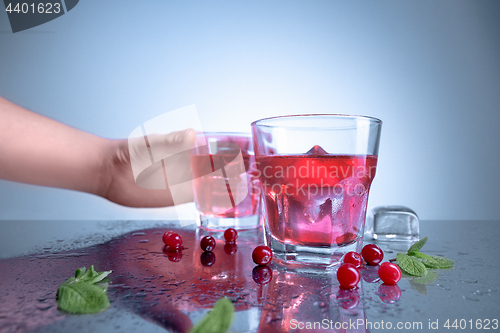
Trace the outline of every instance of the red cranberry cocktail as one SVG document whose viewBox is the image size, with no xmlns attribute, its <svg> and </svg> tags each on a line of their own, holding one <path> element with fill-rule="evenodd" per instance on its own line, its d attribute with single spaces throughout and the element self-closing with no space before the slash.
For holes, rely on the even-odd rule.
<svg viewBox="0 0 500 333">
<path fill-rule="evenodd" d="M 376 170 L 381 121 L 375 118 L 339 115 L 300 115 L 264 119 L 254 122 L 252 126 L 257 172 L 262 186 L 264 208 L 266 243 L 273 250 L 276 261 L 283 263 L 328 266 L 335 265 L 345 253 L 352 251 L 359 252 L 361 249 L 369 190 Z"/>
</svg>

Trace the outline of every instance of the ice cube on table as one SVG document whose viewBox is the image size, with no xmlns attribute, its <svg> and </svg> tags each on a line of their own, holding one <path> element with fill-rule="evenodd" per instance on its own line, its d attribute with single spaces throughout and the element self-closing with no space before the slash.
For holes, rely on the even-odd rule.
<svg viewBox="0 0 500 333">
<path fill-rule="evenodd" d="M 419 239 L 419 220 L 417 214 L 409 208 L 404 206 L 381 206 L 371 209 L 371 210 L 367 217 L 365 227 L 365 236 L 370 239 L 374 239 L 382 241 L 415 241 Z"/>
<path fill-rule="evenodd" d="M 310 149 L 306 154 L 315 155 L 324 155 L 328 154 L 321 146 L 317 145 L 316 145 Z"/>
</svg>

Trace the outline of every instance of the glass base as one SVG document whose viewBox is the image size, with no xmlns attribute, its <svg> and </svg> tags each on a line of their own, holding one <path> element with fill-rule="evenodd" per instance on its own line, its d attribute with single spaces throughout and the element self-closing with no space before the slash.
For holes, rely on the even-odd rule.
<svg viewBox="0 0 500 333">
<path fill-rule="evenodd" d="M 363 241 L 362 237 L 359 237 L 355 242 L 345 246 L 340 247 L 336 246 L 328 247 L 314 247 L 288 244 L 280 241 L 266 232 L 265 241 L 266 245 L 272 249 L 273 253 L 273 261 L 280 265 L 295 265 L 303 267 L 324 267 L 326 268 L 335 266 L 341 263 L 343 256 L 350 251 L 361 252 Z"/>
<path fill-rule="evenodd" d="M 207 216 L 204 216 L 200 214 L 199 219 L 197 222 L 198 226 L 206 230 L 215 231 L 224 231 L 228 228 L 233 228 L 237 230 L 247 230 L 259 228 L 261 224 L 260 222 L 261 220 L 260 215 L 255 215 L 243 217 L 233 218 L 223 218 Z"/>
</svg>

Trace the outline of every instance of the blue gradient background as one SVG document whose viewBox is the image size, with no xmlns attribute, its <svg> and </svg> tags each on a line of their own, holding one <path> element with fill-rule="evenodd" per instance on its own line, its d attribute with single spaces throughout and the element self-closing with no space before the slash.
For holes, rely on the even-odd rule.
<svg viewBox="0 0 500 333">
<path fill-rule="evenodd" d="M 125 138 L 136 126 L 164 112 L 195 103 L 205 130 L 249 130 L 250 122 L 263 117 L 302 113 L 344 113 L 376 116 L 384 121 L 377 175 L 371 191 L 370 205 L 398 204 L 412 207 L 422 219 L 442 219 L 479 220 L 498 219 L 500 144 L 500 1 L 454 1 L 331 1 L 110 1 L 82 0 L 72 11 L 53 21 L 23 32 L 12 34 L 5 11 L 0 13 L 0 95 L 24 107 L 77 128 L 108 138 Z M 169 219 L 172 209 L 135 209 L 120 207 L 101 198 L 82 193 L 0 181 L 0 219 Z"/>
</svg>

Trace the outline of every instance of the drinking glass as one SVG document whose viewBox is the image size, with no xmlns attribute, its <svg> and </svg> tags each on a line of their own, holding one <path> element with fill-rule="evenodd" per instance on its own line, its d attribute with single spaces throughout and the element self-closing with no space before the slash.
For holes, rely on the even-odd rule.
<svg viewBox="0 0 500 333">
<path fill-rule="evenodd" d="M 375 118 L 358 116 L 325 114 L 327 115 L 303 115 L 276 117 L 259 120 L 252 123 L 252 130 L 255 152 L 256 164 L 263 192 L 263 206 L 265 242 L 273 251 L 275 262 L 285 264 L 332 266 L 338 263 L 346 252 L 352 251 L 361 252 L 369 189 L 375 175 L 382 121 Z"/>
<path fill-rule="evenodd" d="M 222 231 L 230 227 L 241 230 L 256 228 L 260 225 L 260 186 L 255 167 L 253 148 L 250 133 L 198 133 L 195 147 L 191 151 L 191 166 L 193 173 L 193 179 L 195 202 L 200 218 L 198 222 L 199 226 L 205 229 Z"/>
</svg>

